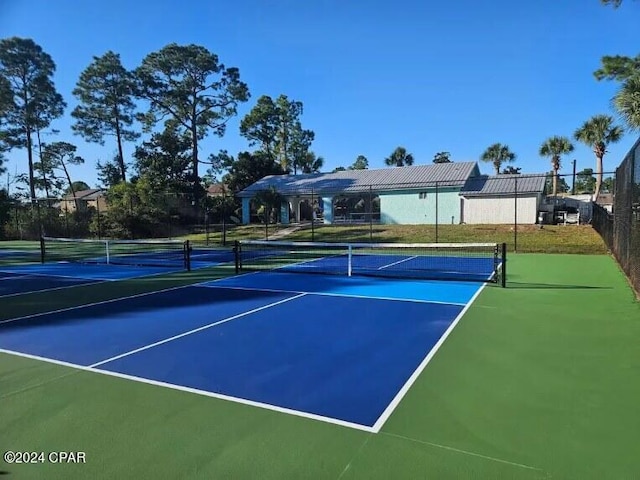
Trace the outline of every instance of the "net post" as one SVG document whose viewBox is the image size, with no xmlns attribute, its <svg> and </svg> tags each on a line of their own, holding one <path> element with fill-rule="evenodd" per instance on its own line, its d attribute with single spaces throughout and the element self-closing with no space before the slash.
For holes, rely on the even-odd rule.
<svg viewBox="0 0 640 480">
<path fill-rule="evenodd" d="M 238 240 L 237 239 L 234 243 L 233 252 L 234 252 L 235 268 L 235 273 L 238 274 L 240 273 L 240 245 Z"/>
<path fill-rule="evenodd" d="M 507 260 L 507 245 L 504 241 L 501 245 L 502 266 L 501 271 L 501 284 L 502 288 L 506 288 Z"/>
<path fill-rule="evenodd" d="M 186 240 L 183 246 L 184 252 L 184 264 L 185 268 L 187 271 L 191 271 L 191 245 L 189 240 Z"/>
<path fill-rule="evenodd" d="M 348 246 L 348 267 L 347 274 L 350 278 L 352 275 L 352 246 L 350 243 Z"/>
<path fill-rule="evenodd" d="M 45 262 L 45 241 L 43 236 L 41 236 L 40 239 L 40 251 L 41 263 L 44 264 Z"/>
</svg>

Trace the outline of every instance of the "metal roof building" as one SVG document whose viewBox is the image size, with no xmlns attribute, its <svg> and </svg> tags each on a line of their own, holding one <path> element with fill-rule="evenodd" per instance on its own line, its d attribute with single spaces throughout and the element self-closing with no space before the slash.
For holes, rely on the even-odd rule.
<svg viewBox="0 0 640 480">
<path fill-rule="evenodd" d="M 546 181 L 546 174 L 534 175 L 520 174 L 516 175 L 498 175 L 494 176 L 482 175 L 470 178 L 460 192 L 461 199 L 461 222 L 471 224 L 504 224 L 513 223 L 517 219 L 518 223 L 535 224 L 538 218 L 538 212 L 543 199 Z"/>
<path fill-rule="evenodd" d="M 520 217 L 523 222 L 535 223 L 538 207 L 544 191 L 545 175 L 481 175 L 476 162 L 447 163 L 365 170 L 354 170 L 324 173 L 293 175 L 273 175 L 265 177 L 238 193 L 243 202 L 243 223 L 249 223 L 252 198 L 261 191 L 273 188 L 287 199 L 280 210 L 280 220 L 284 223 L 311 219 L 311 212 L 321 214 L 325 223 L 368 221 L 372 220 L 385 224 L 486 223 L 508 223 L 512 221 L 516 188 L 520 201 Z"/>
<path fill-rule="evenodd" d="M 448 163 L 367 170 L 357 170 L 341 171 L 333 173 L 323 173 L 292 175 L 275 175 L 267 176 L 238 193 L 239 197 L 253 197 L 256 192 L 273 187 L 279 192 L 285 195 L 297 195 L 314 193 L 320 195 L 325 194 L 354 193 L 372 190 L 376 192 L 412 189 L 418 189 L 426 187 L 433 187 L 437 184 L 444 186 L 463 186 L 470 176 L 480 174 L 476 162 L 466 162 L 454 163 Z"/>
<path fill-rule="evenodd" d="M 545 189 L 546 175 L 532 175 L 524 174 L 510 175 L 503 174 L 495 176 L 483 175 L 472 177 L 468 179 L 461 191 L 461 195 L 469 197 L 471 196 L 504 195 L 513 196 L 517 193 L 522 195 L 542 193 Z"/>
</svg>

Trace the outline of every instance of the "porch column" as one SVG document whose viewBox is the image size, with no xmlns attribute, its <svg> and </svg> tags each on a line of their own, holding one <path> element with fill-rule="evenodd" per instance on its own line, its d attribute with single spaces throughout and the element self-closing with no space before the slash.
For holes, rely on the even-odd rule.
<svg viewBox="0 0 640 480">
<path fill-rule="evenodd" d="M 281 224 L 285 225 L 290 223 L 289 212 L 289 204 L 288 200 L 286 200 L 281 203 L 280 210 L 280 218 Z"/>
<path fill-rule="evenodd" d="M 246 225 L 250 223 L 250 198 L 246 197 L 242 197 L 242 224 Z"/>
<path fill-rule="evenodd" d="M 295 197 L 292 199 L 291 206 L 293 213 L 295 222 L 300 222 L 300 214 L 299 207 L 301 200 L 299 197 Z"/>
<path fill-rule="evenodd" d="M 331 224 L 333 221 L 333 197 L 322 197 L 323 210 L 324 222 L 326 224 Z"/>
</svg>

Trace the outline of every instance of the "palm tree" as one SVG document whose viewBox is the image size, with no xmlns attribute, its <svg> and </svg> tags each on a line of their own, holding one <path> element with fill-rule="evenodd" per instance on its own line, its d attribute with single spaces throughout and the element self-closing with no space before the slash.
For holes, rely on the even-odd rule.
<svg viewBox="0 0 640 480">
<path fill-rule="evenodd" d="M 451 162 L 450 157 L 450 153 L 448 152 L 438 152 L 434 155 L 433 162 L 434 164 L 443 163 L 449 163 Z"/>
<path fill-rule="evenodd" d="M 546 157 L 550 156 L 553 174 L 553 196 L 556 196 L 557 192 L 557 186 L 558 172 L 561 167 L 561 156 L 569 153 L 573 151 L 574 147 L 570 140 L 566 137 L 560 136 L 553 136 L 546 140 L 541 146 L 539 152 L 540 156 Z"/>
<path fill-rule="evenodd" d="M 592 148 L 596 157 L 596 185 L 593 200 L 597 200 L 601 188 L 603 171 L 603 159 L 608 145 L 619 141 L 623 135 L 623 131 L 622 127 L 614 125 L 614 121 L 613 117 L 606 115 L 595 115 L 584 123 L 580 128 L 575 131 L 574 138 Z"/>
<path fill-rule="evenodd" d="M 495 169 L 496 175 L 500 173 L 500 168 L 504 162 L 513 162 L 516 158 L 516 154 L 510 151 L 508 146 L 499 143 L 495 143 L 487 148 L 481 156 L 481 160 L 487 162 L 491 162 Z"/>
<path fill-rule="evenodd" d="M 269 224 L 272 215 L 272 211 L 276 211 L 276 217 L 282 204 L 285 200 L 284 196 L 278 192 L 274 186 L 269 187 L 271 188 L 261 190 L 257 192 L 254 197 L 257 203 L 263 207 L 263 210 L 265 225 Z"/>
<path fill-rule="evenodd" d="M 614 98 L 614 104 L 619 113 L 623 117 L 630 129 L 640 129 L 640 76 L 633 76 L 626 80 L 619 91 Z"/>
<path fill-rule="evenodd" d="M 389 166 L 398 166 L 396 167 L 411 166 L 414 161 L 412 154 L 408 153 L 404 147 L 399 146 L 394 150 L 390 156 L 385 159 L 385 164 Z"/>
<path fill-rule="evenodd" d="M 324 164 L 324 160 L 322 156 L 318 156 L 313 152 L 307 152 L 303 161 L 300 166 L 302 173 L 318 173 L 322 168 Z"/>
</svg>

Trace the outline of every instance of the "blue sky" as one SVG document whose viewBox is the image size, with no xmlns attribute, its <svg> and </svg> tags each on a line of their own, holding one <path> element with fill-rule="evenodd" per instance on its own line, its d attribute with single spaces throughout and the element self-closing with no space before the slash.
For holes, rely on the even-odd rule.
<svg viewBox="0 0 640 480">
<path fill-rule="evenodd" d="M 134 69 L 147 54 L 171 43 L 202 45 L 218 55 L 225 65 L 238 67 L 252 94 L 222 138 L 211 136 L 202 144 L 204 157 L 223 148 L 233 154 L 250 148 L 238 132 L 239 122 L 261 95 L 284 95 L 304 103 L 303 127 L 316 131 L 312 150 L 325 159 L 325 171 L 351 164 L 360 153 L 369 158 L 370 168 L 379 168 L 396 146 L 403 146 L 414 155 L 416 164 L 429 164 L 437 151 L 450 151 L 454 161 L 475 161 L 492 142 L 506 143 L 519 156 L 514 164 L 527 173 L 549 171 L 548 160 L 538 156 L 539 145 L 551 135 L 572 135 L 575 129 L 594 114 L 613 113 L 610 102 L 618 86 L 610 82 L 598 82 L 592 77 L 604 54 L 636 55 L 640 3 L 627 0 L 618 10 L 602 6 L 598 0 L 479 1 L 475 0 L 397 0 L 393 2 L 324 0 L 147 1 L 0 0 L 0 37 L 18 36 L 34 38 L 57 62 L 55 84 L 68 103 L 66 115 L 51 126 L 62 132 L 56 139 L 74 142 L 87 163 L 72 170 L 74 177 L 96 186 L 95 161 L 112 158 L 117 148 L 111 138 L 104 146 L 89 144 L 72 134 L 70 113 L 76 103 L 72 91 L 79 76 L 95 56 L 110 50 L 120 53 L 125 67 Z M 610 147 L 604 163 L 605 171 L 614 170 L 639 135 L 628 132 L 623 141 Z M 570 173 L 572 159 L 577 159 L 578 169 L 595 166 L 592 152 L 577 143 L 574 154 L 565 158 L 562 173 Z M 26 171 L 26 150 L 10 152 L 9 173 Z M 125 144 L 125 155 L 131 156 L 135 144 Z M 490 164 L 481 164 L 482 173 L 492 173 Z"/>
</svg>

